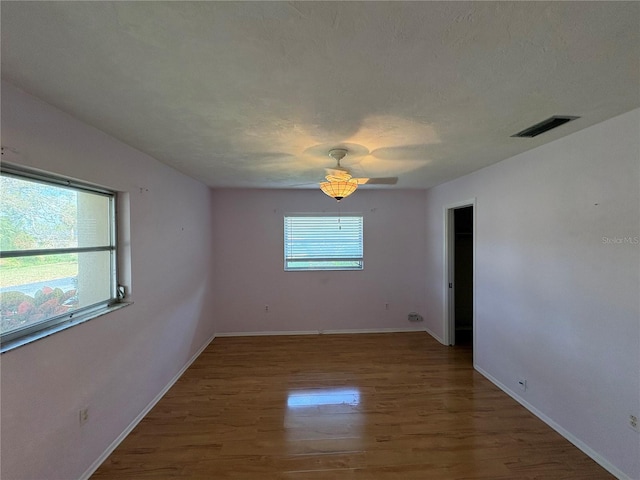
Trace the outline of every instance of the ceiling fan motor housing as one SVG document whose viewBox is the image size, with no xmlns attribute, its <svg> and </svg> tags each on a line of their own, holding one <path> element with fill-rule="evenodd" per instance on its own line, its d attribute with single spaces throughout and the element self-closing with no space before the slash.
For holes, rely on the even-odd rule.
<svg viewBox="0 0 640 480">
<path fill-rule="evenodd" d="M 337 148 L 329 151 L 329 156 L 335 160 L 337 161 L 337 162 L 339 166 L 340 161 L 346 156 L 348 152 L 346 149 L 341 148 Z"/>
</svg>

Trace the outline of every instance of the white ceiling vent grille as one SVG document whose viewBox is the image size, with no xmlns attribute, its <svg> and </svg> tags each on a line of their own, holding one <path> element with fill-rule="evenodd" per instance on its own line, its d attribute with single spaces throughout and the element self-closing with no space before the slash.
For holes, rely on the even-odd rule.
<svg viewBox="0 0 640 480">
<path fill-rule="evenodd" d="M 514 137 L 522 137 L 529 138 L 534 137 L 560 126 L 570 121 L 580 118 L 576 116 L 552 116 L 552 117 L 525 129 L 511 136 Z"/>
</svg>

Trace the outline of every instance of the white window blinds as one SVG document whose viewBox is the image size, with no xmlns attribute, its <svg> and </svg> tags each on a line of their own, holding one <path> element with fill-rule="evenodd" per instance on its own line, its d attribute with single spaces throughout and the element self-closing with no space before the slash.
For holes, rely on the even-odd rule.
<svg viewBox="0 0 640 480">
<path fill-rule="evenodd" d="M 342 215 L 338 216 L 320 215 L 293 215 L 284 217 L 284 244 L 285 270 L 289 271 L 312 270 L 363 270 L 363 217 L 355 215 Z"/>
</svg>

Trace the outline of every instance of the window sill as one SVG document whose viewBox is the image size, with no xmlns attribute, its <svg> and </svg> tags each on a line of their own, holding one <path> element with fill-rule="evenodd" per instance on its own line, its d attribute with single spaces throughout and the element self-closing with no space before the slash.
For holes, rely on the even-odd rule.
<svg viewBox="0 0 640 480">
<path fill-rule="evenodd" d="M 90 312 L 84 315 L 80 315 L 68 321 L 17 339 L 8 342 L 0 347 L 0 355 L 36 341 L 93 319 L 121 309 L 133 304 L 133 302 L 119 302 L 99 310 Z"/>
</svg>

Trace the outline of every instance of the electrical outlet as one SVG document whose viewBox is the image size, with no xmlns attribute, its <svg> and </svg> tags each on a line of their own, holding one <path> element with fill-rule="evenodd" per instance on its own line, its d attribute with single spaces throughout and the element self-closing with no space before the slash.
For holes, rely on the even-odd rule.
<svg viewBox="0 0 640 480">
<path fill-rule="evenodd" d="M 385 303 L 385 310 L 389 310 L 389 303 Z"/>
<path fill-rule="evenodd" d="M 267 305 L 265 305 L 264 309 L 265 313 L 268 313 L 269 311 L 269 306 Z"/>
<path fill-rule="evenodd" d="M 79 423 L 81 426 L 85 424 L 88 421 L 89 417 L 89 411 L 88 407 L 84 407 L 86 408 L 81 408 L 79 411 Z"/>
<path fill-rule="evenodd" d="M 518 384 L 520 388 L 522 391 L 526 391 L 527 389 L 527 380 L 525 379 L 520 379 L 518 382 Z"/>
<path fill-rule="evenodd" d="M 635 431 L 640 433 L 640 426 L 638 418 L 636 415 L 630 414 L 629 417 L 629 426 Z"/>
</svg>

